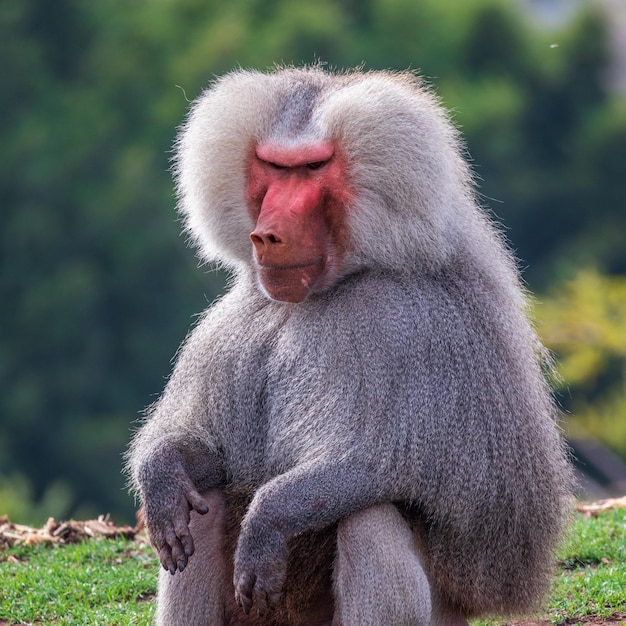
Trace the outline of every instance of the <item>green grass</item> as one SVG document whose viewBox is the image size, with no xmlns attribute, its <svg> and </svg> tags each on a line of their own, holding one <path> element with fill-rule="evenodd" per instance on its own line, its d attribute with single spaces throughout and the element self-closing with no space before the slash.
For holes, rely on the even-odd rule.
<svg viewBox="0 0 626 626">
<path fill-rule="evenodd" d="M 100 626 L 147 625 L 151 623 L 154 608 L 152 602 L 156 589 L 157 561 L 151 549 L 144 544 L 123 539 L 93 539 L 77 544 L 49 546 L 43 545 L 14 547 L 0 552 L 0 620 L 13 624 L 96 625 Z"/>
<path fill-rule="evenodd" d="M 151 549 L 144 544 L 121 539 L 94 539 L 78 544 L 58 546 L 21 546 L 0 550 L 0 624 L 109 625 L 147 625 L 151 623 L 158 565 Z M 616 614 L 626 614 L 626 509 L 615 509 L 590 519 L 576 514 L 567 540 L 561 551 L 559 572 L 545 614 L 539 618 L 554 624 L 573 623 L 588 616 L 598 616 L 597 622 Z M 475 624 L 504 624 L 497 621 L 482 621 Z"/>
<path fill-rule="evenodd" d="M 617 614 L 626 614 L 626 509 L 614 509 L 589 518 L 576 514 L 569 530 L 567 538 L 560 552 L 560 565 L 544 615 L 536 617 L 552 624 L 575 624 L 576 620 L 597 615 L 598 622 Z M 476 625 L 498 625 L 506 623 L 501 621 L 478 621 Z M 620 618 L 626 625 L 626 615 Z"/>
<path fill-rule="evenodd" d="M 556 581 L 550 605 L 551 611 L 557 618 L 556 623 L 562 623 L 562 617 L 577 618 L 589 615 L 608 616 L 617 613 L 626 613 L 626 509 L 616 509 L 594 518 L 576 517 L 566 543 L 561 553 L 563 568 Z"/>
</svg>

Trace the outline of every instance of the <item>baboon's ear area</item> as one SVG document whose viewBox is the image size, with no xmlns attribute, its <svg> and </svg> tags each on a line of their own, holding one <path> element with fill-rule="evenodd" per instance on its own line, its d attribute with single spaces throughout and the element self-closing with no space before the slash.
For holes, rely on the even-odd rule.
<svg viewBox="0 0 626 626">
<path fill-rule="evenodd" d="M 183 218 L 185 229 L 204 261 L 216 261 L 233 268 L 250 261 L 250 243 L 248 237 L 253 225 L 245 209 L 246 163 L 254 142 L 266 133 L 277 106 L 278 97 L 273 76 L 258 72 L 240 71 L 216 79 L 192 105 L 186 121 L 180 128 L 176 142 L 173 167 L 179 204 L 179 210 Z"/>
<path fill-rule="evenodd" d="M 474 211 L 473 183 L 470 171 L 463 157 L 463 147 L 459 134 L 435 95 L 412 73 L 374 72 L 349 76 L 341 88 L 331 92 L 321 104 L 319 114 L 329 136 L 336 137 L 346 155 L 351 183 L 356 191 L 356 210 L 350 213 L 349 231 L 355 243 L 353 247 L 360 265 L 375 264 L 398 271 L 421 269 L 432 270 L 446 262 L 456 247 L 456 240 L 459 235 L 457 214 Z M 384 233 L 384 240 L 367 236 L 368 231 Z"/>
</svg>

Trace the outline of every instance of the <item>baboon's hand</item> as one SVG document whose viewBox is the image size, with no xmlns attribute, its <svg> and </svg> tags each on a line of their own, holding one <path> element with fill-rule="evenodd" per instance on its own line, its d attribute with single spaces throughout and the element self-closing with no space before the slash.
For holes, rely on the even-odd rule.
<svg viewBox="0 0 626 626">
<path fill-rule="evenodd" d="M 276 608 L 282 596 L 282 590 L 286 575 L 287 546 L 284 537 L 279 532 L 273 530 L 262 533 L 242 532 L 235 555 L 234 574 L 235 597 L 238 604 L 247 615 L 255 604 L 259 615 L 263 615 L 269 610 Z"/>
<path fill-rule="evenodd" d="M 181 465 L 160 475 L 158 481 L 154 481 L 144 494 L 146 523 L 151 541 L 158 554 L 162 566 L 173 575 L 177 570 L 182 572 L 194 550 L 194 543 L 189 529 L 190 513 L 192 509 L 201 514 L 207 514 L 208 506 Z"/>
</svg>

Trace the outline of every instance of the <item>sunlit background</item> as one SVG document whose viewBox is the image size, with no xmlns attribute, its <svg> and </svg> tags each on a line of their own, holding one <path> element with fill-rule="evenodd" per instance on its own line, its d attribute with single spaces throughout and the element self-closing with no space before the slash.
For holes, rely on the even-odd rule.
<svg viewBox="0 0 626 626">
<path fill-rule="evenodd" d="M 125 489 L 121 456 L 142 409 L 161 391 L 175 351 L 197 314 L 223 289 L 223 275 L 198 266 L 179 231 L 168 162 L 173 136 L 189 105 L 214 76 L 239 66 L 265 69 L 276 63 L 324 62 L 333 67 L 416 69 L 435 87 L 466 137 L 483 202 L 503 224 L 534 297 L 538 330 L 560 363 L 557 398 L 565 413 L 564 427 L 578 459 L 584 497 L 626 493 L 626 4 L 621 0 L 463 0 L 229 0 L 56 0 L 2 0 L 0 7 L 0 214 L 0 512 L 18 522 L 42 524 L 48 516 L 85 518 L 109 511 L 119 522 L 134 520 L 134 502 Z"/>
</svg>

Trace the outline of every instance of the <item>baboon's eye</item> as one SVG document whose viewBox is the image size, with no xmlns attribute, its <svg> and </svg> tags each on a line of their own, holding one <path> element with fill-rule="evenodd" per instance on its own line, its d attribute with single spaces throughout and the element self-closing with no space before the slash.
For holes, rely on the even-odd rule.
<svg viewBox="0 0 626 626">
<path fill-rule="evenodd" d="M 311 170 L 315 170 L 319 169 L 325 165 L 326 161 L 316 161 L 318 162 L 307 163 L 306 167 Z"/>
</svg>

